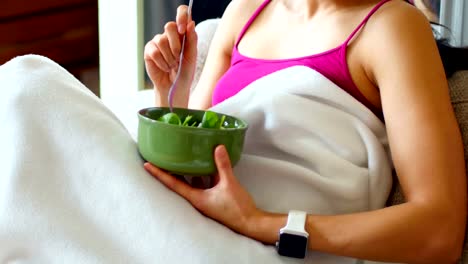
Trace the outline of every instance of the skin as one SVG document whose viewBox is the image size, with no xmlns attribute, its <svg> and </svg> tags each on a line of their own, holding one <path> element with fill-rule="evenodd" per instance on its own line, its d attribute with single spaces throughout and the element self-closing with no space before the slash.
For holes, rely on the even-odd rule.
<svg viewBox="0 0 468 264">
<path fill-rule="evenodd" d="M 394 165 L 407 202 L 403 204 L 372 211 L 345 215 L 326 216 L 309 214 L 306 223 L 310 249 L 345 256 L 378 261 L 412 263 L 455 263 L 460 256 L 465 232 L 467 201 L 463 146 L 459 129 L 450 102 L 446 78 L 428 20 L 416 9 L 400 0 L 393 0 L 380 8 L 348 47 L 347 61 L 352 78 L 366 98 L 383 111 Z M 290 58 L 318 53 L 340 45 L 378 1 L 374 0 L 276 0 L 269 4 L 251 26 L 239 45 L 240 52 L 250 57 L 267 59 Z M 187 34 L 187 50 L 182 79 L 178 89 L 176 104 L 182 107 L 206 109 L 211 106 L 211 96 L 216 83 L 229 66 L 231 50 L 243 26 L 262 0 L 234 0 L 227 9 L 215 36 L 199 83 L 190 98 L 188 92 L 194 71 L 196 54 L 196 35 L 193 22 L 186 16 L 186 6 L 179 8 L 176 22 L 169 22 L 163 34 L 149 42 L 145 49 L 145 60 L 149 74 L 155 86 L 156 105 L 167 105 L 167 92 L 175 73 L 181 36 Z M 239 233 L 268 244 L 274 244 L 278 237 L 278 230 L 286 224 L 287 214 L 273 214 L 257 208 L 253 200 L 236 179 L 224 147 L 217 146 L 214 155 L 218 171 L 212 188 L 201 189 L 191 186 L 148 163 L 144 165 L 146 170 L 167 187 L 183 197 L 202 213 Z"/>
</svg>

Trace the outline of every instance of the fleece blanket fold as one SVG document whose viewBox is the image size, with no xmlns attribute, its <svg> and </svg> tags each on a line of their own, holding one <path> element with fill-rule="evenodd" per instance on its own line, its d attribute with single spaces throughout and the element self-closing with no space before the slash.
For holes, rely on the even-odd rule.
<svg viewBox="0 0 468 264">
<path fill-rule="evenodd" d="M 16 58 L 0 67 L 0 263 L 296 263 L 305 262 L 278 256 L 274 248 L 240 235 L 200 214 L 183 199 L 171 192 L 145 172 L 135 141 L 117 116 L 70 74 L 54 62 L 39 56 L 25 56 Z M 213 110 L 241 117 L 249 123 L 244 154 L 235 169 L 236 176 L 253 196 L 259 207 L 270 211 L 287 213 L 289 209 L 297 209 L 316 214 L 339 214 L 371 210 L 383 207 L 391 186 L 391 166 L 384 124 L 365 107 L 320 74 L 305 67 L 294 67 L 274 73 L 255 82 L 230 99 L 214 107 Z M 357 260 L 310 251 L 305 263 L 358 263 Z"/>
</svg>

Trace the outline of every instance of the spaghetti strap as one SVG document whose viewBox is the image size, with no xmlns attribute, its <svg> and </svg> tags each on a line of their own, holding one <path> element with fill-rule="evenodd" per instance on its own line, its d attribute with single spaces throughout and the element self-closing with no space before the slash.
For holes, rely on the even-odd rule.
<svg viewBox="0 0 468 264">
<path fill-rule="evenodd" d="M 374 13 L 378 11 L 378 9 L 386 3 L 392 0 L 381 0 L 369 13 L 364 19 L 351 34 L 347 39 L 345 42 L 346 47 L 348 44 L 354 37 L 358 32 L 368 21 Z"/>
<path fill-rule="evenodd" d="M 265 8 L 267 4 L 271 2 L 271 0 L 265 0 L 257 9 L 253 14 L 249 20 L 247 22 L 240 33 L 236 42 L 235 45 L 237 47 L 242 38 L 250 26 L 263 9 Z"/>
</svg>

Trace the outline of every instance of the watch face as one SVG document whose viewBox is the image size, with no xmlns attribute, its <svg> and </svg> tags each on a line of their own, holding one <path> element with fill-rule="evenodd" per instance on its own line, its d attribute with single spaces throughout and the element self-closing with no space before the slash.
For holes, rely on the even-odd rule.
<svg viewBox="0 0 468 264">
<path fill-rule="evenodd" d="M 308 238 L 304 236 L 295 235 L 286 233 L 281 233 L 280 236 L 278 248 L 278 253 L 283 256 L 285 256 L 297 258 L 305 258 L 306 253 L 307 249 L 307 242 Z"/>
</svg>

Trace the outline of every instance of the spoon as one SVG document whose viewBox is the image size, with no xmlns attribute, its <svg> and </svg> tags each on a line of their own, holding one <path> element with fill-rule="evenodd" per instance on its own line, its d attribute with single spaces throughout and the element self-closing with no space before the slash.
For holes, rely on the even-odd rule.
<svg viewBox="0 0 468 264">
<path fill-rule="evenodd" d="M 182 42 L 181 53 L 180 53 L 178 70 L 177 71 L 176 76 L 173 83 L 170 88 L 169 92 L 168 99 L 170 110 L 170 112 L 173 112 L 173 106 L 172 108 L 173 102 L 173 98 L 176 87 L 177 82 L 180 76 L 182 65 L 183 58 L 185 46 L 186 38 L 186 34 L 184 34 Z M 188 18 L 190 18 L 193 4 L 193 0 L 190 0 L 188 8 Z"/>
</svg>

